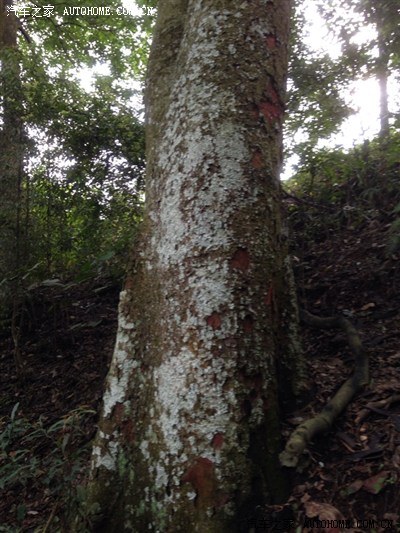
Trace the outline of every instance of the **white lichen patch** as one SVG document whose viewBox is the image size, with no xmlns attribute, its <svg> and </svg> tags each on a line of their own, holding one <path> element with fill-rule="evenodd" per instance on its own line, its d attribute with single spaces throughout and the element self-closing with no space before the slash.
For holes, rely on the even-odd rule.
<svg viewBox="0 0 400 533">
<path fill-rule="evenodd" d="M 231 375 L 235 362 L 228 359 L 225 363 L 220 359 L 213 361 L 210 367 L 201 368 L 201 357 L 185 348 L 175 357 L 168 357 L 154 372 L 154 378 L 156 394 L 155 400 L 160 407 L 160 414 L 156 422 L 162 432 L 164 444 L 167 450 L 167 455 L 174 465 L 178 467 L 175 478 L 175 490 L 179 489 L 179 481 L 187 466 L 186 457 L 182 450 L 189 450 L 191 455 L 207 458 L 214 462 L 219 455 L 210 445 L 215 434 L 220 432 L 226 434 L 228 439 L 231 432 L 230 446 L 236 447 L 235 426 L 236 420 L 232 420 L 232 415 L 235 411 L 237 399 L 232 391 L 223 391 L 225 380 Z M 168 480 L 167 476 L 156 475 L 155 486 L 159 489 L 166 486 Z M 163 472 L 163 461 L 156 466 L 157 472 Z M 182 431 L 189 432 L 190 436 L 182 437 Z M 208 359 L 208 353 L 204 352 L 203 356 Z"/>
<path fill-rule="evenodd" d="M 188 491 L 187 494 L 188 499 L 192 501 L 194 501 L 197 495 L 197 493 L 193 491 Z"/>
<path fill-rule="evenodd" d="M 227 11 L 212 10 L 202 15 L 199 25 L 196 46 L 189 46 L 183 72 L 176 80 L 172 91 L 171 102 L 166 120 L 169 126 L 158 149 L 157 174 L 162 175 L 163 187 L 159 209 L 153 216 L 155 231 L 151 242 L 157 252 L 161 266 L 170 266 L 172 262 L 179 265 L 195 250 L 208 252 L 230 246 L 232 239 L 220 216 L 218 208 L 221 204 L 233 212 L 237 208 L 226 200 L 231 196 L 238 196 L 243 184 L 242 178 L 243 166 L 249 162 L 249 153 L 241 129 L 223 116 L 225 109 L 233 110 L 236 105 L 235 95 L 229 90 L 220 90 L 219 81 L 211 81 L 206 73 L 211 71 L 217 63 L 223 43 L 222 29 L 231 12 Z M 160 181 L 159 176 L 154 183 L 150 183 L 149 190 L 158 188 Z M 199 191 L 198 175 L 206 178 Z M 230 217 L 226 212 L 225 220 Z"/>
<path fill-rule="evenodd" d="M 125 403 L 128 385 L 132 370 L 139 365 L 132 357 L 132 336 L 135 326 L 126 314 L 126 300 L 128 296 L 127 291 L 121 291 L 120 298 L 117 337 L 111 365 L 107 380 L 107 384 L 103 399 L 103 416 L 108 417 L 117 403 Z"/>
<path fill-rule="evenodd" d="M 163 465 L 158 464 L 156 467 L 156 470 L 155 483 L 157 487 L 163 487 L 167 486 L 168 482 L 168 475 Z"/>
<path fill-rule="evenodd" d="M 262 398 L 258 398 L 253 402 L 252 407 L 251 415 L 249 421 L 255 428 L 257 425 L 262 423 L 265 416 L 263 402 Z"/>
<path fill-rule="evenodd" d="M 202 12 L 193 40 L 183 57 L 185 63 L 179 71 L 171 91 L 170 103 L 165 121 L 168 126 L 163 133 L 154 161 L 154 179 L 150 181 L 148 195 L 157 199 L 157 209 L 151 212 L 152 234 L 149 254 L 162 282 L 162 300 L 165 306 L 159 327 L 165 334 L 161 364 L 152 370 L 152 387 L 154 391 L 155 415 L 146 431 L 140 447 L 144 461 L 148 461 L 155 488 L 160 495 L 168 483 L 173 501 L 180 489 L 181 478 L 188 466 L 187 456 L 208 459 L 215 465 L 216 475 L 224 478 L 223 455 L 211 445 L 216 434 L 224 435 L 224 442 L 232 455 L 237 451 L 238 463 L 246 461 L 246 442 L 239 443 L 237 428 L 242 415 L 237 389 L 226 383 L 235 383 L 239 355 L 234 339 L 239 337 L 239 317 L 235 295 L 235 284 L 230 261 L 238 246 L 244 245 L 232 227 L 236 216 L 245 206 L 257 205 L 260 191 L 256 182 L 250 188 L 244 177 L 251 160 L 251 153 L 246 138 L 245 128 L 237 118 L 240 114 L 233 88 L 220 82 L 221 55 L 236 54 L 237 48 L 232 43 L 227 51 L 224 42 L 224 30 L 233 10 Z M 151 433 L 160 434 L 163 449 L 157 461 L 151 456 Z M 209 316 L 217 316 L 217 324 L 214 328 L 206 322 Z M 178 283 L 185 295 L 185 309 L 182 309 L 182 293 L 176 289 Z M 194 21 L 197 15 L 195 6 L 192 15 Z"/>
<path fill-rule="evenodd" d="M 116 468 L 116 459 L 109 453 L 102 453 L 101 448 L 99 447 L 94 447 L 92 454 L 92 464 L 96 469 L 102 467 L 110 471 L 114 471 Z"/>
<path fill-rule="evenodd" d="M 150 459 L 149 444 L 147 440 L 142 440 L 140 444 L 140 449 L 144 459 L 148 460 Z"/>
<path fill-rule="evenodd" d="M 119 447 L 118 435 L 115 431 L 111 437 L 99 431 L 98 439 L 102 440 L 102 447 L 98 446 L 94 446 L 92 452 L 92 468 L 98 469 L 98 468 L 102 467 L 110 471 L 115 471 L 116 469 L 117 459 Z"/>
<path fill-rule="evenodd" d="M 120 296 L 119 315 L 119 322 L 116 343 L 112 362 L 107 381 L 107 387 L 103 397 L 103 416 L 106 417 L 110 416 L 115 406 L 119 403 L 124 403 L 127 407 L 130 403 L 125 401 L 128 390 L 128 381 L 130 373 L 137 364 L 132 359 L 130 336 L 129 335 L 134 328 L 125 315 L 124 310 L 127 296 L 127 292 L 123 291 Z M 118 452 L 120 445 L 119 438 L 119 434 L 117 430 L 110 434 L 104 432 L 99 430 L 96 441 L 100 445 L 94 445 L 92 453 L 92 470 L 103 468 L 109 471 L 116 471 L 117 467 Z"/>
</svg>

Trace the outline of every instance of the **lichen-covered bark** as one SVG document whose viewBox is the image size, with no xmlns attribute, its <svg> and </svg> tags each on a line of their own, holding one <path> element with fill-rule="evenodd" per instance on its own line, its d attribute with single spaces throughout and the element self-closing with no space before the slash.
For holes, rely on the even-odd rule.
<svg viewBox="0 0 400 533">
<path fill-rule="evenodd" d="M 278 386 L 289 391 L 298 376 L 296 318 L 279 203 L 280 191 L 281 139 L 290 2 L 286 0 L 254 0 L 236 3 L 231 0 L 160 0 L 159 17 L 150 59 L 146 98 L 148 159 L 145 220 L 133 267 L 121 296 L 116 348 L 107 383 L 99 432 L 94 446 L 89 505 L 94 513 L 93 531 L 217 532 L 245 530 L 254 505 L 283 498 L 285 480 L 278 466 L 279 438 Z M 294 377 L 279 385 L 277 375 L 287 378 L 289 369 Z"/>
</svg>

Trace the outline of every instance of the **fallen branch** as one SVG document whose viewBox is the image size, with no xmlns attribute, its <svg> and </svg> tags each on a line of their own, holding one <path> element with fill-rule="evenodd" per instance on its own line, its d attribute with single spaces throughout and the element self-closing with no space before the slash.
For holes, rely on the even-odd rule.
<svg viewBox="0 0 400 533">
<path fill-rule="evenodd" d="M 392 414 L 384 408 L 390 407 L 394 403 L 400 402 L 400 395 L 393 395 L 393 396 L 373 402 L 370 402 L 366 404 L 364 409 L 360 411 L 360 412 L 356 418 L 355 422 L 358 426 L 366 417 L 371 410 L 379 414 L 383 414 L 385 416 L 389 416 Z"/>
<path fill-rule="evenodd" d="M 284 197 L 293 200 L 297 203 L 319 208 L 331 212 L 336 211 L 337 208 L 334 206 L 328 206 L 319 202 L 317 202 L 298 197 L 290 193 L 283 189 L 282 190 Z"/>
<path fill-rule="evenodd" d="M 350 402 L 354 395 L 362 389 L 369 381 L 369 364 L 368 357 L 362 346 L 360 338 L 357 331 L 350 321 L 343 317 L 336 317 L 320 318 L 303 310 L 299 312 L 302 321 L 309 325 L 321 328 L 331 328 L 340 327 L 345 333 L 351 350 L 355 357 L 355 366 L 353 375 L 345 381 L 334 396 L 326 405 L 319 414 L 301 424 L 294 430 L 289 439 L 284 450 L 280 455 L 280 461 L 283 466 L 292 467 L 296 466 L 307 445 L 312 439 L 317 434 L 328 431 L 331 427 L 334 421 Z"/>
</svg>

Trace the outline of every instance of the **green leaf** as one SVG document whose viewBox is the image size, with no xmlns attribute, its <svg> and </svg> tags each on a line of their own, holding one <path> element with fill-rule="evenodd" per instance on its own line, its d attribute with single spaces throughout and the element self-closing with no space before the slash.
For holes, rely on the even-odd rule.
<svg viewBox="0 0 400 533">
<path fill-rule="evenodd" d="M 25 518 L 27 513 L 27 508 L 25 504 L 24 503 L 20 503 L 17 507 L 17 511 L 16 513 L 18 522 L 22 522 Z"/>
</svg>

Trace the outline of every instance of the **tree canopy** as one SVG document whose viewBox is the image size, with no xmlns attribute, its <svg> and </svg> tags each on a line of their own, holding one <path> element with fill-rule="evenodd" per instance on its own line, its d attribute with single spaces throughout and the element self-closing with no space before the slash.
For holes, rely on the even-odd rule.
<svg viewBox="0 0 400 533">
<path fill-rule="evenodd" d="M 25 132 L 25 159 L 20 211 L 26 252 L 30 254 L 26 269 L 40 262 L 40 275 L 52 275 L 58 270 L 83 267 L 81 257 L 85 255 L 85 269 L 100 257 L 107 257 L 123 249 L 138 219 L 142 200 L 145 161 L 141 95 L 157 1 L 137 1 L 137 15 L 133 15 L 117 1 L 113 0 L 105 8 L 99 0 L 88 6 L 71 7 L 58 0 L 50 6 L 44 2 L 7 4 L 6 22 L 12 14 L 17 15 L 19 76 L 21 87 L 19 116 Z M 396 118 L 394 104 L 385 104 L 385 80 L 397 76 L 399 63 L 398 8 L 394 0 L 377 3 L 361 0 L 319 2 L 319 8 L 343 50 L 339 57 L 311 50 L 304 37 L 307 31 L 306 0 L 297 2 L 292 22 L 292 43 L 288 86 L 289 92 L 286 117 L 286 151 L 300 156 L 300 165 L 312 166 L 315 148 L 322 139 L 329 139 L 353 111 L 346 102 L 345 94 L 354 79 L 371 76 L 380 76 L 382 91 L 382 130 L 386 131 Z M 369 39 L 359 39 L 366 24 L 372 29 Z M 9 76 L 3 67 L 1 75 L 4 80 Z M 38 240 L 40 245 L 28 246 Z M 385 107 L 393 110 L 385 113 Z"/>
<path fill-rule="evenodd" d="M 26 270 L 40 263 L 35 273 L 44 276 L 74 269 L 88 268 L 101 258 L 122 252 L 140 215 L 143 186 L 144 156 L 144 135 L 140 117 L 141 83 L 144 74 L 153 17 L 144 11 L 138 16 L 131 15 L 117 2 L 109 3 L 109 14 L 104 10 L 101 2 L 91 4 L 91 8 L 69 8 L 62 2 L 56 2 L 50 6 L 41 2 L 9 5 L 3 16 L 6 24 L 15 15 L 18 22 L 18 41 L 19 81 L 21 85 L 19 117 L 25 132 L 25 161 L 20 202 L 20 218 L 25 240 Z M 4 80 L 11 76 L 4 63 L 1 75 Z"/>
</svg>

